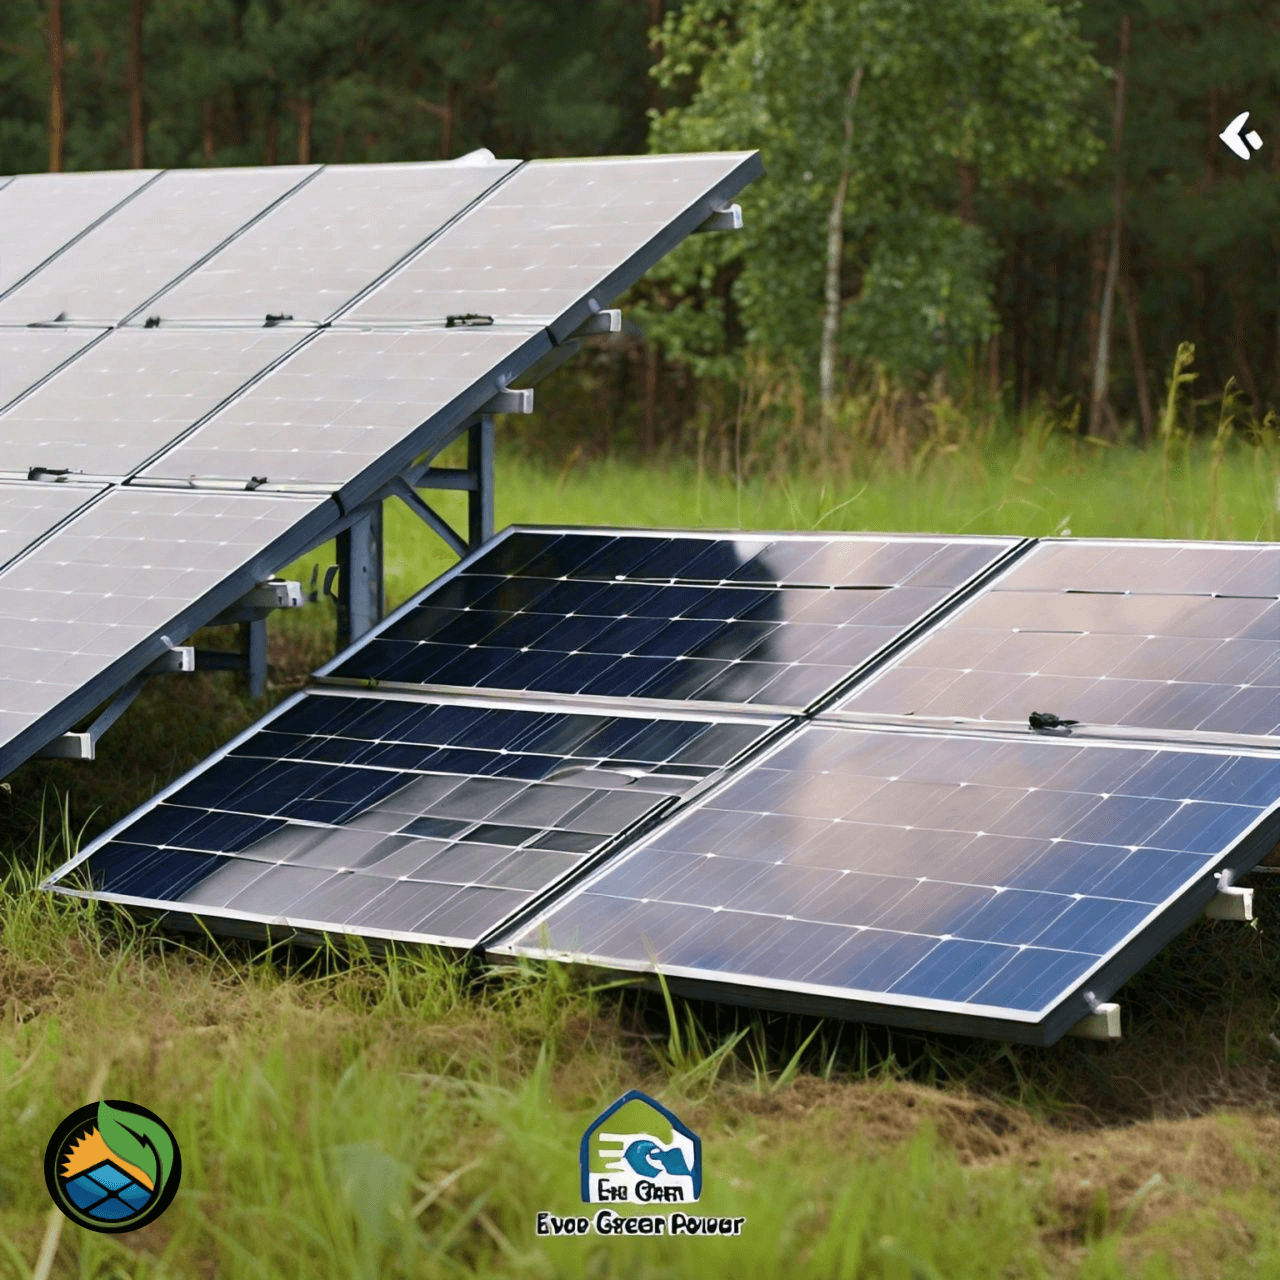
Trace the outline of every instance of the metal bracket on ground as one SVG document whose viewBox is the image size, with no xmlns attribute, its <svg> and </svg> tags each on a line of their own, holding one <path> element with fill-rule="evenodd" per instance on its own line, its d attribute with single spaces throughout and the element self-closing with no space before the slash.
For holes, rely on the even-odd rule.
<svg viewBox="0 0 1280 1280">
<path fill-rule="evenodd" d="M 1066 1034 L 1073 1037 L 1098 1040 L 1117 1040 L 1121 1038 L 1121 1011 L 1119 1003 L 1099 1001 L 1093 993 L 1085 991 L 1085 999 L 1092 1011 L 1074 1025 Z"/>
<path fill-rule="evenodd" d="M 1233 882 L 1233 872 L 1226 870 L 1216 874 L 1217 891 L 1214 897 L 1205 908 L 1204 914 L 1206 918 L 1217 920 L 1231 920 L 1247 922 L 1253 920 L 1253 889 L 1237 886 Z"/>
</svg>

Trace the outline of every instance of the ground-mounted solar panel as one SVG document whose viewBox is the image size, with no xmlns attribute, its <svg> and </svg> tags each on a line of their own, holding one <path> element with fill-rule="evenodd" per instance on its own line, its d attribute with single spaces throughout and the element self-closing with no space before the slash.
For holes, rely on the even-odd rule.
<svg viewBox="0 0 1280 1280">
<path fill-rule="evenodd" d="M 97 172 L 19 175 L 0 192 L 0 223 L 5 231 L 0 246 L 0 294 L 4 293 L 157 176 L 153 169 Z"/>
<path fill-rule="evenodd" d="M 796 711 L 815 703 L 1017 546 L 1017 539 L 890 535 L 737 534 L 622 530 L 514 529 L 421 593 L 355 648 L 320 670 L 319 675 L 402 684 L 732 704 Z"/>
<path fill-rule="evenodd" d="M 25 483 L 0 481 L 0 568 L 55 528 L 104 489 L 101 485 L 57 483 Z"/>
<path fill-rule="evenodd" d="M 0 777 L 8 773 L 33 750 L 70 727 L 166 649 L 165 637 L 180 643 L 200 621 L 229 605 L 288 558 L 288 546 L 306 546 L 309 529 L 318 532 L 329 523 L 331 500 L 250 494 L 113 488 L 0 572 Z"/>
<path fill-rule="evenodd" d="M 46 322 L 62 316 L 70 320 L 119 322 L 228 239 L 243 226 L 317 170 L 315 166 L 168 170 L 0 301 L 0 324 Z"/>
<path fill-rule="evenodd" d="M 1101 1002 L 1201 911 L 1216 890 L 1215 872 L 1253 867 L 1280 838 L 1280 754 L 881 730 L 811 723 L 494 943 L 494 953 L 564 958 L 616 970 L 659 972 L 678 990 L 746 1003 L 923 1028 L 1050 1044 L 1090 1011 L 1089 993 Z"/>
<path fill-rule="evenodd" d="M 267 484 L 312 482 L 344 490 L 344 500 L 357 501 L 413 460 L 432 431 L 443 422 L 459 425 L 551 348 L 544 332 L 462 329 L 406 331 L 332 330 L 321 332 L 240 397 L 144 470 L 148 479 L 224 478 L 244 483 L 261 476 Z"/>
<path fill-rule="evenodd" d="M 430 162 L 406 164 L 330 165 L 218 252 L 214 257 L 161 296 L 148 309 L 167 321 L 249 320 L 261 323 L 268 314 L 315 323 L 325 321 L 517 166 L 515 160 L 484 163 Z"/>
<path fill-rule="evenodd" d="M 26 472 L 33 467 L 110 476 L 127 476 L 212 411 L 299 341 L 299 332 L 282 329 L 154 330 L 117 328 L 78 359 L 0 415 L 0 469 Z M 32 336 L 53 334 L 51 330 L 24 330 Z"/>
<path fill-rule="evenodd" d="M 282 924 L 323 931 L 468 948 L 535 899 L 722 770 L 776 727 L 762 718 L 723 720 L 697 716 L 593 713 L 364 694 L 301 693 L 106 834 L 53 878 L 54 886 L 132 904 L 201 916 L 214 928 Z"/>
<path fill-rule="evenodd" d="M 570 334 L 594 311 L 612 301 L 669 251 L 763 171 L 757 152 L 740 152 L 582 160 L 547 160 L 528 163 L 360 302 L 343 319 L 400 323 L 469 313 L 549 326 L 557 342 Z"/>
<path fill-rule="evenodd" d="M 1280 548 L 1274 545 L 1087 540 L 1041 542 L 942 623 L 842 701 L 837 710 L 864 715 L 896 715 L 1025 723 L 1033 710 L 1092 724 L 1208 734 L 1276 735 L 1280 730 Z"/>
<path fill-rule="evenodd" d="M 0 409 L 49 376 L 53 371 L 102 336 L 103 330 L 81 328 L 69 329 L 37 328 L 8 329 L 0 328 Z M 0 453 L 0 470 L 8 469 L 8 453 Z"/>
</svg>

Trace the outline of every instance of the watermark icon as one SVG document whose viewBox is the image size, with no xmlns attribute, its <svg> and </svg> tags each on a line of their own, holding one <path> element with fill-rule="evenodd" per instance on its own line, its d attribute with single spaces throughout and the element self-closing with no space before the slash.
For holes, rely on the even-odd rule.
<svg viewBox="0 0 1280 1280">
<path fill-rule="evenodd" d="M 702 1144 L 698 1136 L 665 1107 L 643 1093 L 633 1090 L 620 1097 L 590 1124 L 580 1140 L 579 1163 L 581 1199 L 585 1204 L 606 1206 L 591 1213 L 560 1216 L 546 1211 L 536 1214 L 535 1231 L 538 1236 L 602 1235 L 607 1236 L 739 1236 L 745 1217 L 712 1217 L 688 1212 L 682 1207 L 697 1204 L 703 1188 Z M 614 1206 L 658 1206 L 683 1206 L 663 1213 L 621 1212 Z"/>
<path fill-rule="evenodd" d="M 45 1180 L 50 1195 L 61 1212 L 76 1224 L 98 1232 L 121 1233 L 136 1230 L 155 1220 L 168 1208 L 178 1190 L 181 1174 L 181 1154 L 173 1133 L 161 1119 L 146 1108 L 118 1100 L 105 1100 L 82 1107 L 66 1117 L 55 1130 L 45 1152 Z"/>
</svg>

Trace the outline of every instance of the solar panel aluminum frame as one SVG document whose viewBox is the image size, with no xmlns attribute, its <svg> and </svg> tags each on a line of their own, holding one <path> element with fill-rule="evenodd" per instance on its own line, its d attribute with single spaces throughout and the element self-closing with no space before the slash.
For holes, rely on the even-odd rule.
<svg viewBox="0 0 1280 1280">
<path fill-rule="evenodd" d="M 333 674 L 345 661 L 417 607 L 426 596 L 455 579 L 508 538 L 522 533 L 679 537 L 713 541 L 728 538 L 777 541 L 825 541 L 843 534 L 669 527 L 585 526 L 518 524 L 508 526 L 435 579 L 348 647 L 314 672 L 314 680 L 349 687 L 368 687 L 368 679 Z M 782 717 L 817 713 L 844 695 L 869 672 L 892 659 L 900 650 L 954 607 L 954 602 L 980 590 L 992 576 L 1034 544 L 1034 539 L 1019 539 L 987 567 L 942 600 L 885 647 L 854 669 L 808 711 L 799 714 L 794 707 L 761 703 L 751 703 L 751 710 L 762 715 Z M 638 705 L 634 698 L 502 689 L 501 697 L 547 700 L 568 706 L 596 705 L 609 708 Z M 882 534 L 845 531 L 843 536 L 888 542 L 910 542 L 920 538 L 934 537 L 952 542 L 997 543 L 1009 540 L 981 535 L 957 537 L 941 534 Z M 644 699 L 639 705 L 657 708 L 725 711 L 734 704 L 695 700 Z M 473 687 L 377 681 L 377 688 L 416 691 L 427 689 L 461 696 L 477 692 Z"/>
<path fill-rule="evenodd" d="M 290 563 L 349 523 L 335 502 L 311 498 L 309 511 L 288 531 L 182 611 L 168 624 L 174 639 L 183 640 L 233 604 L 282 565 Z M 0 747 L 0 779 L 8 775 L 43 746 L 71 728 L 169 650 L 164 637 L 157 631 L 103 669 L 98 675 Z M 300 512 L 306 510 L 309 501 L 298 498 Z M 74 515 L 58 527 L 65 528 L 74 524 Z M 247 494 L 244 501 L 255 500 Z"/>
<path fill-rule="evenodd" d="M 907 659 L 949 622 L 958 621 L 987 593 L 999 590 L 1002 582 L 1014 575 L 1039 547 L 1072 546 L 1100 549 L 1148 544 L 1153 547 L 1203 551 L 1207 548 L 1254 550 L 1271 544 L 1239 540 L 1223 541 L 1104 538 L 1047 537 L 1026 539 L 1017 556 L 1012 556 L 991 571 L 981 583 L 948 602 L 948 614 L 925 632 L 916 634 L 861 674 L 859 680 L 823 705 L 823 718 L 834 723 L 868 726 L 932 722 L 933 727 L 952 726 L 990 732 L 1019 728 L 1022 721 L 981 721 L 957 715 L 929 717 L 878 712 L 861 712 L 839 706 L 840 701 L 873 685 L 875 676 L 894 662 Z M 1100 727 L 1108 739 L 1141 742 L 1204 744 L 1235 743 L 1245 747 L 1263 747 L 1276 740 L 1265 735 L 1248 735 L 1202 730 L 1152 730 L 1140 726 L 1108 725 Z M 1071 591 L 1068 587 L 1062 594 L 1124 594 L 1119 592 Z M 1087 726 L 1073 730 L 1077 737 L 1090 732 Z M 1151 591 L 1153 597 L 1180 593 Z"/>
<path fill-rule="evenodd" d="M 466 951 L 452 940 L 424 935 L 409 939 L 400 931 L 362 926 L 349 932 L 322 923 L 215 907 L 206 912 L 184 911 L 169 901 L 75 888 L 62 882 L 91 857 L 135 822 L 309 697 L 389 699 L 413 705 L 451 705 L 497 710 L 575 714 L 549 702 L 533 705 L 508 699 L 430 695 L 311 688 L 298 691 L 104 832 L 43 882 L 40 888 L 71 897 L 109 901 L 156 916 L 160 922 L 185 931 L 209 932 L 205 918 L 217 917 L 218 932 L 257 941 L 290 941 L 305 945 L 322 945 L 335 937 L 355 936 L 377 948 L 380 944 L 411 941 L 416 945 L 436 946 L 460 955 Z M 690 804 L 721 779 L 713 774 L 625 828 L 558 881 L 536 892 L 525 908 L 537 909 L 601 865 L 615 853 Z M 648 720 L 675 718 L 710 723 L 759 725 L 764 737 L 721 768 L 732 773 L 744 759 L 756 756 L 784 726 L 760 715 L 687 713 L 634 707 L 602 713 Z M 505 921 L 484 936 L 493 936 L 505 930 Z M 483 937 L 471 950 L 478 956 L 483 953 Z M 577 714 L 593 714 L 596 708 L 578 708 Z"/>
<path fill-rule="evenodd" d="M 1280 803 L 1278 799 L 1226 850 L 1204 868 L 1193 881 L 1153 908 L 1148 917 L 1079 979 L 1062 998 L 1036 1012 L 867 991 L 851 998 L 846 989 L 773 979 L 735 983 L 719 972 L 658 964 L 639 967 L 554 947 L 522 945 L 512 940 L 540 914 L 532 905 L 485 942 L 486 958 L 493 963 L 510 962 L 521 957 L 585 965 L 619 978 L 630 976 L 651 990 L 662 987 L 686 997 L 761 1009 L 885 1025 L 935 1033 L 970 1035 L 1049 1047 L 1114 993 L 1200 916 L 1219 891 L 1217 873 L 1248 874 L 1280 841 Z M 992 739 L 982 731 L 957 733 L 932 729 L 877 726 L 875 731 L 979 741 Z M 1279 751 L 1240 751 L 1197 745 L 1161 745 L 1160 750 L 1277 759 Z M 560 891 L 550 910 L 588 890 L 595 879 L 613 870 L 616 857 L 578 880 L 568 892 Z M 680 812 L 687 813 L 742 778 L 741 766 L 704 791 Z M 794 731 L 813 721 L 794 723 L 792 730 L 755 755 L 750 764 L 762 765 L 793 742 Z M 1088 744 L 1098 750 L 1142 750 L 1139 744 L 1100 742 Z M 621 852 L 623 858 L 642 852 L 651 831 Z"/>
</svg>

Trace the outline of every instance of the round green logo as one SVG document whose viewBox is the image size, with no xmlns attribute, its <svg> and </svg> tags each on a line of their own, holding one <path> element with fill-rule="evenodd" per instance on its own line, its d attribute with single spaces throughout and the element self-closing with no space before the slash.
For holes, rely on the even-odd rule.
<svg viewBox="0 0 1280 1280">
<path fill-rule="evenodd" d="M 78 1109 L 60 1123 L 45 1150 L 45 1175 L 48 1191 L 58 1208 L 76 1224 L 98 1232 L 121 1233 L 135 1230 L 155 1220 L 168 1208 L 179 1188 L 182 1161 L 176 1139 L 167 1125 L 148 1109 L 121 1100 L 104 1100 Z"/>
</svg>

